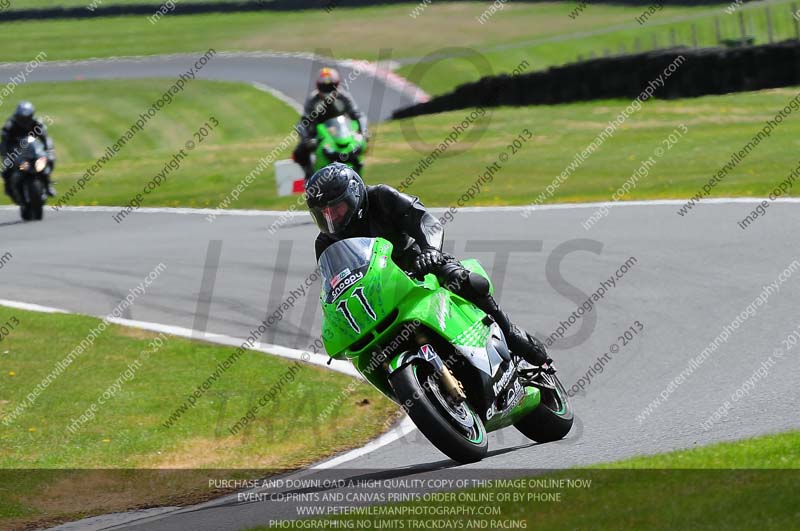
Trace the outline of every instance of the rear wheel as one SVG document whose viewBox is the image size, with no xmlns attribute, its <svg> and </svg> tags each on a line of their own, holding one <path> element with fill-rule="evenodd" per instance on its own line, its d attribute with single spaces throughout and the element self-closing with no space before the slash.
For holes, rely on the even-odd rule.
<svg viewBox="0 0 800 531">
<path fill-rule="evenodd" d="M 414 423 L 431 443 L 453 460 L 463 463 L 474 462 L 483 458 L 487 452 L 488 444 L 485 428 L 480 418 L 466 401 L 456 403 L 441 386 L 433 367 L 425 363 L 413 363 L 400 369 L 391 376 L 391 384 L 401 404 L 412 404 L 406 409 Z"/>
<path fill-rule="evenodd" d="M 573 424 L 574 416 L 566 391 L 556 375 L 543 373 L 539 378 L 542 384 L 538 387 L 541 393 L 541 402 L 537 408 L 515 424 L 516 428 L 528 438 L 541 443 L 554 441 L 562 439 L 568 434 Z"/>
</svg>

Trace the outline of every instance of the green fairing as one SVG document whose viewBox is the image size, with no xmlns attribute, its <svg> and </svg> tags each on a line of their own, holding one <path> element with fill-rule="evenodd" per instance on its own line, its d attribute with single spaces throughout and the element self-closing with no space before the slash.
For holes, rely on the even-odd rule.
<svg viewBox="0 0 800 531">
<path fill-rule="evenodd" d="M 386 348 L 405 328 L 412 332 L 417 328 L 416 322 L 436 332 L 453 345 L 465 347 L 485 347 L 490 329 L 482 321 L 486 314 L 466 300 L 442 287 L 434 275 L 426 275 L 423 281 L 413 279 L 391 260 L 393 245 L 384 239 L 375 238 L 371 258 L 363 277 L 356 281 L 330 302 L 326 302 L 324 290 L 321 299 L 323 311 L 322 333 L 325 349 L 332 358 L 351 360 L 359 372 L 390 399 L 397 401 L 388 380 L 388 367 L 399 362 L 399 353 L 394 354 L 395 358 L 382 360 L 379 347 Z M 525 397 L 511 410 L 504 415 L 498 414 L 484 423 L 488 432 L 510 425 L 540 405 L 540 394 L 537 388 L 525 388 Z M 464 267 L 487 278 L 486 272 L 475 259 L 462 261 Z M 356 294 L 359 287 L 374 314 L 374 318 Z M 344 303 L 359 331 L 351 325 L 341 308 Z"/>
<path fill-rule="evenodd" d="M 362 173 L 363 169 L 363 159 L 366 152 L 367 142 L 359 132 L 359 126 L 357 121 L 347 119 L 344 115 L 317 125 L 317 145 L 314 169 L 316 171 L 333 162 L 342 162 Z"/>
<path fill-rule="evenodd" d="M 526 397 L 520 403 L 505 416 L 497 415 L 485 422 L 485 428 L 488 433 L 511 425 L 524 417 L 539 406 L 541 398 L 541 393 L 537 388 L 531 387 L 525 387 Z"/>
<path fill-rule="evenodd" d="M 440 286 L 435 276 L 429 273 L 422 282 L 413 280 L 391 260 L 392 244 L 385 240 L 377 238 L 373 258 L 363 279 L 346 290 L 331 304 L 322 303 L 324 316 L 323 334 L 326 351 L 334 358 L 355 358 L 367 351 L 386 337 L 391 338 L 404 323 L 412 323 L 416 320 L 439 332 L 448 341 L 467 346 L 475 346 L 466 339 L 477 329 L 489 329 L 479 321 L 486 315 L 467 301 Z M 365 295 L 375 311 L 377 318 L 373 320 L 361 304 L 351 304 L 347 306 L 362 331 L 356 332 L 337 308 L 339 301 L 347 299 L 358 286 L 363 286 Z M 395 308 L 399 311 L 394 326 L 387 329 L 359 351 L 348 350 L 348 347 L 376 328 Z M 463 263 L 472 270 L 485 275 L 484 271 L 476 261 L 468 260 Z"/>
</svg>

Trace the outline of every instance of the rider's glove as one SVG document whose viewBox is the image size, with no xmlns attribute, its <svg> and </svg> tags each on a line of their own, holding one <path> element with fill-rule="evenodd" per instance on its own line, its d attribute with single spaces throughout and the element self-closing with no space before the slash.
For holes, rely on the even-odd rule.
<svg viewBox="0 0 800 531">
<path fill-rule="evenodd" d="M 416 259 L 414 265 L 415 272 L 417 272 L 421 277 L 428 273 L 435 272 L 445 261 L 443 254 L 438 250 L 434 248 L 425 248 L 422 252 Z"/>
</svg>

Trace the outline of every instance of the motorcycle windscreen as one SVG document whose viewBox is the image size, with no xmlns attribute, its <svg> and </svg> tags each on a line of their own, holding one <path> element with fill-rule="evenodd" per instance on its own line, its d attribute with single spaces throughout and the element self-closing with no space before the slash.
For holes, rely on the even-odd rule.
<svg viewBox="0 0 800 531">
<path fill-rule="evenodd" d="M 363 278 L 372 258 L 375 240 L 371 238 L 351 238 L 334 243 L 325 250 L 320 257 L 319 263 L 323 287 L 323 299 L 326 304 L 332 303 L 352 286 Z"/>
<path fill-rule="evenodd" d="M 349 139 L 354 133 L 350 126 L 350 123 L 346 116 L 341 115 L 341 116 L 327 120 L 324 125 L 331 136 L 337 141 Z"/>
<path fill-rule="evenodd" d="M 30 161 L 34 161 L 47 155 L 46 149 L 44 143 L 38 138 L 31 135 L 21 139 L 18 146 L 12 154 L 12 157 L 16 157 L 20 162 L 24 160 Z"/>
</svg>

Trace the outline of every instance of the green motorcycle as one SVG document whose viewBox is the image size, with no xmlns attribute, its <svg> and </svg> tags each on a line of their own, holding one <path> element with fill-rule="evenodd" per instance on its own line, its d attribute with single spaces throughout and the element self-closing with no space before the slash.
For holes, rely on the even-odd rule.
<svg viewBox="0 0 800 531">
<path fill-rule="evenodd" d="M 554 441 L 566 436 L 573 424 L 573 413 L 565 390 L 553 371 L 540 371 L 510 352 L 499 326 L 487 315 L 471 303 L 441 286 L 435 276 L 429 273 L 422 279 L 415 279 L 392 261 L 392 243 L 380 238 L 351 238 L 334 243 L 324 251 L 319 260 L 323 283 L 321 302 L 323 309 L 322 335 L 325 348 L 332 359 L 348 359 L 367 380 L 404 409 L 420 430 L 440 451 L 458 462 L 475 462 L 487 453 L 487 433 L 512 425 L 529 438 L 538 442 Z M 487 278 L 487 274 L 477 260 L 462 261 L 464 267 Z"/>
<path fill-rule="evenodd" d="M 348 165 L 361 175 L 363 167 L 363 158 L 367 148 L 367 141 L 359 131 L 358 122 L 349 119 L 345 116 L 339 116 L 317 125 L 316 149 L 315 153 L 314 172 L 334 162 L 340 162 Z"/>
</svg>

